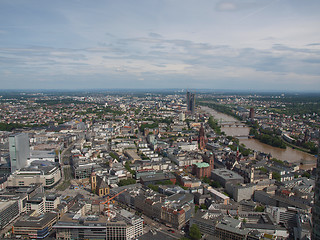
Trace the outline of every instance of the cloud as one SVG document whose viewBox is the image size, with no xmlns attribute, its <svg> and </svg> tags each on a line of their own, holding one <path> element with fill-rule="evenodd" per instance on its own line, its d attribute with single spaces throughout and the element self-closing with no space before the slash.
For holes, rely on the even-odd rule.
<svg viewBox="0 0 320 240">
<path fill-rule="evenodd" d="M 308 44 L 305 46 L 320 46 L 320 43 L 310 43 L 312 44 Z"/>
<path fill-rule="evenodd" d="M 26 76 L 31 80 L 51 83 L 55 79 L 65 79 L 70 86 L 78 80 L 88 87 L 102 86 L 124 87 L 162 87 L 165 81 L 171 87 L 179 87 L 185 81 L 193 88 L 209 86 L 223 88 L 238 83 L 242 86 L 263 87 L 270 87 L 266 82 L 274 81 L 277 86 L 285 87 L 291 75 L 291 86 L 296 87 L 301 85 L 301 79 L 309 79 L 312 83 L 316 82 L 315 77 L 320 75 L 320 68 L 319 51 L 310 46 L 299 48 L 281 44 L 275 44 L 266 49 L 235 47 L 231 45 L 219 45 L 210 43 L 179 39 L 145 37 L 125 38 L 116 38 L 108 44 L 95 47 L 79 49 L 40 47 L 33 46 L 28 48 L 0 48 L 1 73 L 8 79 L 16 79 Z"/>
<path fill-rule="evenodd" d="M 235 3 L 231 2 L 219 2 L 216 6 L 216 10 L 221 11 L 233 11 L 237 9 L 237 7 Z"/>
<path fill-rule="evenodd" d="M 162 36 L 161 35 L 157 33 L 151 33 L 153 32 L 149 33 L 149 36 L 153 38 L 162 38 Z"/>
</svg>

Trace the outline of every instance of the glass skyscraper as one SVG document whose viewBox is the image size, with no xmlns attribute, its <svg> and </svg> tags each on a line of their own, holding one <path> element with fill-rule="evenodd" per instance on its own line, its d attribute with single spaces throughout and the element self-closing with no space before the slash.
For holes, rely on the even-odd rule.
<svg viewBox="0 0 320 240">
<path fill-rule="evenodd" d="M 27 133 L 17 133 L 19 134 L 14 134 L 9 136 L 9 149 L 10 157 L 11 169 L 11 173 L 24 167 L 27 166 L 27 161 L 30 157 L 30 153 L 29 138 Z"/>
</svg>

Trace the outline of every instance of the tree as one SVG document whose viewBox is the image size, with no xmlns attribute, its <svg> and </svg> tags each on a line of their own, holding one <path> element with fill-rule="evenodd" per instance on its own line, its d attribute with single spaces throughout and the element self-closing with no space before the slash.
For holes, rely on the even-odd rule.
<svg viewBox="0 0 320 240">
<path fill-rule="evenodd" d="M 260 205 L 256 207 L 255 210 L 257 212 L 264 212 L 265 208 L 264 206 Z"/>
<path fill-rule="evenodd" d="M 136 180 L 134 179 L 128 178 L 130 179 L 124 179 L 119 181 L 119 186 L 123 186 L 133 184 L 137 183 L 136 182 Z"/>
<path fill-rule="evenodd" d="M 272 178 L 280 182 L 281 180 L 281 175 L 279 173 L 275 172 L 272 173 Z"/>
<path fill-rule="evenodd" d="M 207 209 L 207 206 L 205 204 L 201 204 L 200 207 L 202 209 Z"/>
<path fill-rule="evenodd" d="M 191 239 L 196 240 L 197 240 L 201 239 L 201 235 L 199 227 L 195 224 L 194 224 L 190 227 L 189 234 L 191 238 Z"/>
<path fill-rule="evenodd" d="M 209 178 L 205 176 L 206 177 L 202 177 L 204 178 L 202 179 L 204 183 L 210 184 L 210 179 Z"/>
<path fill-rule="evenodd" d="M 197 213 L 197 211 L 198 211 L 200 207 L 197 205 L 195 205 L 195 213 Z"/>
</svg>

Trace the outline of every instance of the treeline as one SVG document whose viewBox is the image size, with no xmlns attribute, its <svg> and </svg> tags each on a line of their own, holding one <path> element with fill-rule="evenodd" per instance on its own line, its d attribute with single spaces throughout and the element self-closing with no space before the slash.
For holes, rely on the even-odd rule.
<svg viewBox="0 0 320 240">
<path fill-rule="evenodd" d="M 55 99 L 53 100 L 35 100 L 36 103 L 44 103 L 48 105 L 66 104 L 73 104 L 71 103 L 78 104 L 88 104 L 88 102 L 76 100 L 70 99 Z"/>
<path fill-rule="evenodd" d="M 304 142 L 306 143 L 302 143 L 301 146 L 309 150 L 311 154 L 317 154 L 318 152 L 318 148 L 314 142 Z"/>
<path fill-rule="evenodd" d="M 257 139 L 263 143 L 267 144 L 274 147 L 277 147 L 285 149 L 286 147 L 286 145 L 284 141 L 277 135 L 272 131 L 265 130 L 261 128 L 257 129 L 251 128 L 249 134 L 252 135 Z"/>
<path fill-rule="evenodd" d="M 243 147 L 245 146 L 240 145 L 236 146 L 237 145 L 232 145 L 230 146 L 229 146 L 231 150 L 236 151 L 237 149 L 238 148 L 239 148 L 239 152 L 244 156 L 249 156 L 247 155 L 251 154 L 251 150 L 247 148 Z"/>
<path fill-rule="evenodd" d="M 140 131 L 143 132 L 144 132 L 145 128 L 153 129 L 158 127 L 160 125 L 156 122 L 155 122 L 151 124 L 145 123 L 141 124 L 140 127 Z"/>
<path fill-rule="evenodd" d="M 47 124 L 33 124 L 35 125 L 29 124 L 12 123 L 0 123 L 0 131 L 9 131 L 9 132 L 15 129 L 28 128 L 34 128 L 48 126 Z"/>
<path fill-rule="evenodd" d="M 104 114 L 113 113 L 111 114 L 118 115 L 123 115 L 124 113 L 125 112 L 115 109 L 114 109 L 110 107 L 105 107 L 101 109 L 88 108 L 86 111 L 87 114 L 89 114 L 93 113 L 99 115 L 97 116 L 102 116 Z"/>
<path fill-rule="evenodd" d="M 312 113 L 320 114 L 320 103 L 287 103 L 285 107 L 273 108 L 271 108 L 271 110 L 275 108 L 278 113 L 282 113 L 288 115 L 293 115 L 314 114 Z"/>
<path fill-rule="evenodd" d="M 221 128 L 218 124 L 217 120 L 216 120 L 211 116 L 210 115 L 208 122 L 209 126 L 218 134 L 221 134 Z"/>
<path fill-rule="evenodd" d="M 153 121 L 155 122 L 151 124 L 147 123 L 142 123 L 139 128 L 141 132 L 144 132 L 145 127 L 146 128 L 153 129 L 158 128 L 160 122 L 161 123 L 165 123 L 169 125 L 172 123 L 172 119 L 171 118 L 167 118 L 155 119 L 150 118 L 148 119 L 144 119 L 147 121 Z"/>
</svg>

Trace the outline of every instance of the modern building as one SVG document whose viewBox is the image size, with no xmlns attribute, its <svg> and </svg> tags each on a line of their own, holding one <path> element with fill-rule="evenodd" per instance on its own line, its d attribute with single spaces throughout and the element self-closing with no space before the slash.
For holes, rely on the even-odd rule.
<svg viewBox="0 0 320 240">
<path fill-rule="evenodd" d="M 230 217 L 225 217 L 216 225 L 215 234 L 215 239 L 224 240 L 241 240 L 246 239 L 249 232 L 249 230 L 241 228 L 241 221 Z"/>
<path fill-rule="evenodd" d="M 255 113 L 254 108 L 250 108 L 249 117 L 249 119 L 253 120 L 255 116 L 254 117 Z"/>
<path fill-rule="evenodd" d="M 215 190 L 216 189 L 210 188 L 209 187 L 208 191 L 211 196 L 217 203 L 221 203 L 225 205 L 228 205 L 230 202 L 230 197 L 229 197 L 222 193 Z"/>
<path fill-rule="evenodd" d="M 226 186 L 226 192 L 237 202 L 239 202 L 243 200 L 250 200 L 252 197 L 254 190 L 254 185 L 252 184 L 237 184 L 227 183 Z"/>
<path fill-rule="evenodd" d="M 312 236 L 312 240 L 315 240 L 320 239 L 320 149 L 319 151 L 320 147 L 319 145 L 318 154 L 316 171 L 316 175 L 315 190 L 314 189 L 315 195 L 314 200 L 314 204 L 312 212 L 313 212 L 312 218 L 313 226 Z"/>
<path fill-rule="evenodd" d="M 215 214 L 209 213 L 207 210 L 206 212 L 202 211 L 197 211 L 197 212 L 194 217 L 193 216 L 190 220 L 190 225 L 191 227 L 194 223 L 195 224 L 198 226 L 201 233 L 210 235 L 210 236 L 212 239 L 215 233 L 215 228 L 216 222 L 220 217 L 221 219 L 220 214 Z"/>
<path fill-rule="evenodd" d="M 27 133 L 20 133 L 18 134 L 10 135 L 9 138 L 9 149 L 10 157 L 11 169 L 11 173 L 15 172 L 15 171 L 27 166 L 27 162 L 30 157 L 30 153 L 29 138 Z"/>
<path fill-rule="evenodd" d="M 57 219 L 57 213 L 54 213 L 50 212 L 42 214 L 38 214 L 34 211 L 30 211 L 15 223 L 13 227 L 13 232 L 15 236 L 19 236 L 23 238 L 30 239 L 42 239 L 48 236 L 49 235 L 53 225 L 56 223 Z"/>
<path fill-rule="evenodd" d="M 18 201 L 11 200 L 7 201 L 0 201 L 0 229 L 2 229 L 13 220 L 17 217 L 20 215 L 18 214 L 20 214 Z"/>
<path fill-rule="evenodd" d="M 75 211 L 66 213 L 57 223 L 54 227 L 57 233 L 56 236 L 57 239 L 91 239 L 124 240 L 129 240 L 137 238 L 143 234 L 143 219 L 125 210 L 118 211 L 112 213 L 112 218 L 110 219 L 103 215 L 97 214 L 92 215 L 88 215 L 80 209 L 81 214 L 79 214 L 79 211 Z"/>
<path fill-rule="evenodd" d="M 12 175 L 9 176 L 7 182 L 7 186 L 11 187 L 16 186 L 29 186 L 35 184 L 42 184 L 46 188 L 51 188 L 57 184 L 61 179 L 62 175 L 61 174 L 61 170 L 58 164 L 53 162 L 43 161 L 35 161 L 31 163 L 31 166 L 15 171 Z"/>
<path fill-rule="evenodd" d="M 187 111 L 191 113 L 192 114 L 196 113 L 195 112 L 195 94 L 191 93 L 192 92 L 187 92 L 186 97 L 187 107 Z"/>
<path fill-rule="evenodd" d="M 31 211 L 35 211 L 38 214 L 42 214 L 46 212 L 50 212 L 58 208 L 58 203 L 59 205 L 61 201 L 60 199 L 60 195 L 54 194 L 46 195 L 43 193 L 37 193 L 37 194 L 29 198 L 26 202 L 26 210 L 27 212 Z"/>
<path fill-rule="evenodd" d="M 143 219 L 127 211 L 122 209 L 118 213 L 115 219 L 107 222 L 106 227 L 106 239 L 109 240 L 114 240 L 119 239 L 128 240 L 135 239 L 143 234 Z"/>
<path fill-rule="evenodd" d="M 157 184 L 155 183 L 160 182 L 171 181 L 173 185 L 174 184 L 176 183 L 176 177 L 171 173 L 163 173 L 159 172 L 161 173 L 156 173 L 153 175 L 141 176 L 140 179 L 141 183 L 146 186 L 148 186 L 150 184 Z"/>
<path fill-rule="evenodd" d="M 240 184 L 244 183 L 244 178 L 238 174 L 230 170 L 226 169 L 215 169 L 211 171 L 211 178 L 216 181 L 217 181 L 225 188 L 227 183 Z"/>
</svg>

